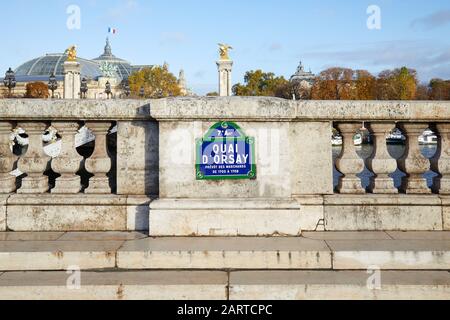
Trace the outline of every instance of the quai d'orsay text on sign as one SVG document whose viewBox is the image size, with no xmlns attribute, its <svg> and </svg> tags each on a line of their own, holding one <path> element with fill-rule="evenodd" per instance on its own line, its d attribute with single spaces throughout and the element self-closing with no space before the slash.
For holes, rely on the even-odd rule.
<svg viewBox="0 0 450 320">
<path fill-rule="evenodd" d="M 239 126 L 232 122 L 219 122 L 210 128 L 208 132 L 203 138 L 197 140 L 196 176 L 198 180 L 246 179 L 256 179 L 255 149 L 255 138 L 247 137 Z"/>
</svg>

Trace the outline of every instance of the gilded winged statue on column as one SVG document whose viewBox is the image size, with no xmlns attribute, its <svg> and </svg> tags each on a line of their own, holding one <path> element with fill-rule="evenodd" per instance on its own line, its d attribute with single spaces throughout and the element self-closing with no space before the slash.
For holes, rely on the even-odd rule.
<svg viewBox="0 0 450 320">
<path fill-rule="evenodd" d="M 226 44 L 219 43 L 219 49 L 220 59 L 223 60 L 230 60 L 229 54 L 228 54 L 230 49 L 233 49 L 230 45 Z"/>
</svg>

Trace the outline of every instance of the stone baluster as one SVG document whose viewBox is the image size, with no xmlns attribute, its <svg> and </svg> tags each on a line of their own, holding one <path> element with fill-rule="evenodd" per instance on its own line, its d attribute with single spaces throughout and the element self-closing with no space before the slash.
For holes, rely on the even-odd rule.
<svg viewBox="0 0 450 320">
<path fill-rule="evenodd" d="M 22 186 L 18 189 L 18 193 L 27 194 L 38 194 L 47 192 L 49 189 L 48 177 L 44 173 L 47 167 L 51 157 L 45 154 L 43 148 L 42 135 L 47 126 L 44 122 L 24 122 L 17 125 L 24 129 L 28 135 L 29 143 L 27 151 L 25 155 L 21 156 L 18 162 L 18 169 L 22 172 L 28 174 L 22 181 Z"/>
<path fill-rule="evenodd" d="M 431 192 L 427 185 L 427 182 L 423 175 L 430 167 L 430 161 L 422 155 L 418 140 L 419 136 L 421 136 L 428 125 L 424 123 L 403 123 L 400 128 L 407 137 L 407 140 L 405 153 L 399 161 L 399 166 L 401 170 L 405 172 L 407 176 L 403 178 L 402 189 L 406 191 L 407 194 L 426 194 Z"/>
<path fill-rule="evenodd" d="M 107 138 L 108 130 L 111 126 L 111 122 L 87 122 L 86 125 L 92 131 L 95 136 L 95 148 L 91 157 L 86 160 L 85 164 L 86 170 L 95 176 L 90 178 L 89 186 L 84 192 L 91 194 L 107 194 L 111 193 L 111 188 L 109 184 L 108 173 L 111 169 L 112 163 L 111 159 L 108 154 L 107 143 Z"/>
<path fill-rule="evenodd" d="M 370 127 L 375 137 L 374 142 L 374 153 L 373 158 L 369 162 L 369 167 L 375 175 L 373 182 L 373 187 L 372 192 L 375 194 L 394 194 L 398 193 L 398 189 L 394 185 L 394 180 L 388 175 L 393 173 L 397 168 L 397 161 L 393 158 L 390 155 L 387 148 L 386 137 L 390 134 L 391 130 L 395 127 L 395 123 L 391 122 L 385 123 L 371 123 Z"/>
<path fill-rule="evenodd" d="M 439 172 L 442 176 L 440 179 L 440 187 L 439 192 L 440 194 L 449 195 L 450 193 L 450 123 L 440 123 L 436 125 L 441 137 L 441 142 L 440 149 L 441 153 L 438 162 L 438 168 Z"/>
<path fill-rule="evenodd" d="M 69 122 L 60 121 L 52 123 L 52 124 L 58 131 L 62 138 L 61 145 L 62 143 L 60 155 L 52 160 L 52 170 L 62 175 L 56 179 L 55 188 L 51 190 L 52 193 L 61 194 L 72 194 L 79 193 L 81 189 L 81 177 L 75 174 L 80 168 L 83 157 L 77 153 L 75 145 L 75 135 L 77 134 L 79 126 L 77 122 Z"/>
<path fill-rule="evenodd" d="M 361 125 L 358 123 L 339 123 L 338 128 L 343 137 L 343 150 L 341 156 L 336 159 L 336 168 L 343 174 L 338 187 L 338 191 L 343 194 L 361 194 L 366 192 L 364 188 L 362 188 L 361 181 L 357 174 L 361 173 L 364 169 L 364 160 L 358 156 L 354 143 L 354 136 Z"/>
<path fill-rule="evenodd" d="M 0 121 L 0 193 L 10 193 L 16 191 L 16 177 L 11 175 L 10 173 L 13 169 L 14 163 L 16 161 L 17 157 L 12 154 L 10 147 L 10 135 L 12 131 L 12 127 L 11 123 L 4 121 Z"/>
</svg>

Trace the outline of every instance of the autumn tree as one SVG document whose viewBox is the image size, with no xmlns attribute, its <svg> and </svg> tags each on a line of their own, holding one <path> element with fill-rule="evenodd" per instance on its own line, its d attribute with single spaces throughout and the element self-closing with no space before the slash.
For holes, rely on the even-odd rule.
<svg viewBox="0 0 450 320">
<path fill-rule="evenodd" d="M 173 96 L 181 96 L 181 89 L 175 76 L 169 72 L 167 64 L 163 66 L 156 66 L 149 68 L 145 68 L 132 74 L 129 78 L 129 84 L 133 96 L 140 96 L 141 88 L 144 87 L 144 98 L 159 98 Z"/>
<path fill-rule="evenodd" d="M 350 69 L 346 68 L 333 67 L 325 70 L 321 72 L 315 80 L 312 90 L 311 95 L 312 99 L 323 100 L 343 100 L 354 99 L 354 88 L 353 77 L 354 71 Z"/>
<path fill-rule="evenodd" d="M 450 81 L 448 80 L 436 79 L 432 79 L 430 82 L 429 86 L 430 90 L 430 99 L 433 100 L 450 100 Z"/>
<path fill-rule="evenodd" d="M 215 92 L 210 92 L 205 95 L 208 97 L 215 97 L 219 96 L 219 93 L 214 91 Z"/>
<path fill-rule="evenodd" d="M 422 84 L 420 85 L 418 85 L 417 88 L 416 93 L 415 100 L 429 100 L 430 98 L 430 87 L 426 85 Z"/>
<path fill-rule="evenodd" d="M 376 99 L 377 82 L 375 77 L 366 70 L 356 70 L 354 74 L 355 78 L 355 84 L 354 88 L 355 92 L 354 91 L 353 97 L 358 100 L 372 100 Z"/>
<path fill-rule="evenodd" d="M 269 96 L 289 98 L 285 96 L 289 86 L 289 82 L 283 77 L 277 77 L 274 73 L 268 72 L 264 72 L 261 70 L 254 71 L 249 71 L 245 74 L 244 79 L 244 84 L 239 83 L 233 86 L 232 90 L 234 95 L 239 96 Z"/>
<path fill-rule="evenodd" d="M 416 95 L 417 85 L 417 71 L 403 67 L 399 69 L 389 70 L 382 71 L 379 75 L 377 82 L 377 98 L 380 100 L 410 100 L 415 99 Z"/>
<path fill-rule="evenodd" d="M 39 98 L 43 99 L 49 97 L 49 90 L 47 84 L 46 84 L 42 82 L 31 82 L 26 84 L 26 92 L 25 97 L 28 98 Z"/>
</svg>

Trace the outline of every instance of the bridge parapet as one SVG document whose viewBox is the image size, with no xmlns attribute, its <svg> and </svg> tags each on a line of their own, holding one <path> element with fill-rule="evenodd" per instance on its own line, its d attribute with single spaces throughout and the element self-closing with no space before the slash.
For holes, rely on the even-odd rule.
<svg viewBox="0 0 450 320">
<path fill-rule="evenodd" d="M 423 101 L 293 101 L 264 97 L 225 97 L 221 98 L 174 98 L 155 100 L 85 100 L 75 101 L 53 100 L 0 100 L 0 230 L 33 231 L 150 230 L 150 235 L 297 235 L 306 230 L 450 230 L 450 103 Z M 247 136 L 254 138 L 257 175 L 249 179 L 198 179 L 196 169 L 198 162 L 198 143 L 215 123 L 236 123 Z M 401 154 L 393 155 L 391 146 L 385 142 L 395 128 L 399 129 L 404 138 L 398 138 Z M 342 136 L 342 150 L 331 147 L 332 128 Z M 82 128 L 93 136 L 94 141 L 79 145 Z M 435 153 L 424 155 L 419 140 L 433 145 Z M 358 132 L 363 143 L 368 136 L 368 145 L 355 146 L 355 136 Z M 422 134 L 429 127 L 435 135 L 424 140 Z M 17 147 L 21 139 L 27 142 L 21 147 Z M 15 176 L 10 172 L 17 169 L 21 172 Z M 11 150 L 11 136 L 16 144 Z"/>
</svg>

